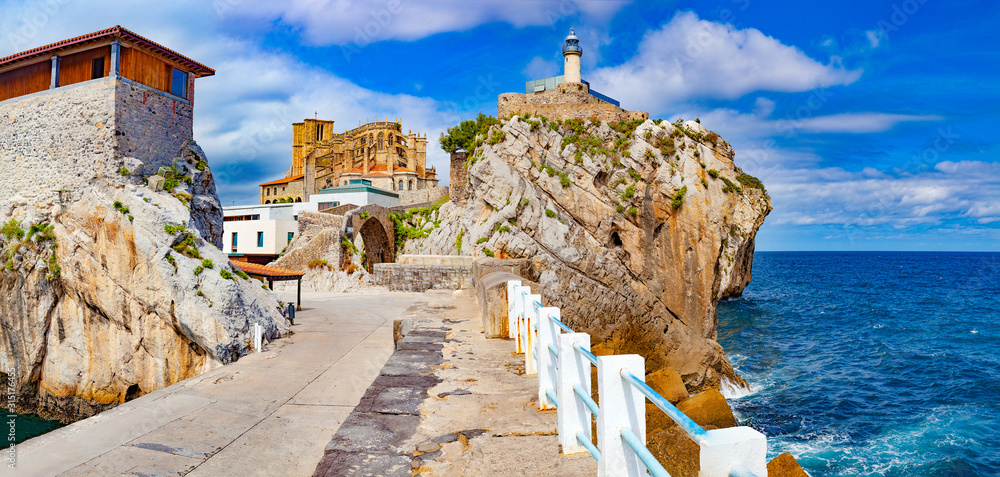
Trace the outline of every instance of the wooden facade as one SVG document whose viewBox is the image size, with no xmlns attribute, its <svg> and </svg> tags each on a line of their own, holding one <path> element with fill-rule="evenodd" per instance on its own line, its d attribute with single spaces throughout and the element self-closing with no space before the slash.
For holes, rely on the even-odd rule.
<svg viewBox="0 0 1000 477">
<path fill-rule="evenodd" d="M 52 83 L 52 56 L 59 56 L 58 87 L 71 85 L 117 74 L 121 77 L 166 93 L 175 93 L 184 99 L 191 100 L 190 87 L 194 78 L 214 75 L 214 70 L 116 25 L 116 27 L 38 48 L 0 59 L 0 101 L 48 90 Z M 115 61 L 113 45 L 119 45 L 118 70 L 112 71 L 112 65 Z"/>
<path fill-rule="evenodd" d="M 49 89 L 51 76 L 51 68 L 49 60 L 44 62 L 33 64 L 4 73 L 0 73 L 0 101 L 38 92 Z"/>
</svg>

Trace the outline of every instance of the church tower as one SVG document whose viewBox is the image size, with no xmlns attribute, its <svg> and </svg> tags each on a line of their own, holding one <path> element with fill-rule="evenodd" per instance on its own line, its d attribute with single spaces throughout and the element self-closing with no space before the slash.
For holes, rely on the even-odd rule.
<svg viewBox="0 0 1000 477">
<path fill-rule="evenodd" d="M 571 27 L 569 35 L 566 38 L 562 50 L 564 58 L 564 83 L 581 83 L 581 65 L 582 47 L 579 46 L 579 40 L 576 36 L 574 31 Z"/>
</svg>

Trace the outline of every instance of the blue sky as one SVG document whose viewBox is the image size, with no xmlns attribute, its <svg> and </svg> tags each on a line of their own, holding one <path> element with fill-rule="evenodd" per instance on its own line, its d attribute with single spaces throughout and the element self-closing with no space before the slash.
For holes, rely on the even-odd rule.
<svg viewBox="0 0 1000 477">
<path fill-rule="evenodd" d="M 0 56 L 120 24 L 217 69 L 217 76 L 197 81 L 195 136 L 210 157 L 223 204 L 255 202 L 258 183 L 281 177 L 290 162 L 291 123 L 313 115 L 334 120 L 338 132 L 377 117 L 401 118 L 404 127 L 430 135 L 429 161 L 445 179 L 449 163 L 434 141 L 442 130 L 481 111 L 495 115 L 497 94 L 522 90 L 526 80 L 562 73 L 559 45 L 571 25 L 584 46 L 583 75 L 595 89 L 620 100 L 623 106 L 669 119 L 698 117 L 736 147 L 737 165 L 765 181 L 775 208 L 758 235 L 757 250 L 1000 250 L 1000 164 L 996 131 L 1000 128 L 1000 5 L 988 1 L 936 0 L 808 2 L 737 0 L 685 2 L 578 1 L 308 1 L 260 2 L 225 0 L 120 3 L 109 0 L 0 1 Z"/>
</svg>

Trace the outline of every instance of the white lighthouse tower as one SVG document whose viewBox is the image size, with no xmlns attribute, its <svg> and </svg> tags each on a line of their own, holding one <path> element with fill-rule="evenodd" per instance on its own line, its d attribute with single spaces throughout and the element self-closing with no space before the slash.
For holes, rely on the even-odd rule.
<svg viewBox="0 0 1000 477">
<path fill-rule="evenodd" d="M 579 45 L 579 40 L 576 36 L 574 30 L 571 28 L 569 33 L 562 48 L 562 52 L 564 57 L 564 83 L 581 83 L 581 64 L 580 62 L 583 50 Z"/>
</svg>

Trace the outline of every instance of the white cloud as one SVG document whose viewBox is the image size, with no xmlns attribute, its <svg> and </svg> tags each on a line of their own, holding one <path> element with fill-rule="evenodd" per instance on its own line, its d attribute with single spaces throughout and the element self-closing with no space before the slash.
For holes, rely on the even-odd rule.
<svg viewBox="0 0 1000 477">
<path fill-rule="evenodd" d="M 529 2 L 502 0 L 453 1 L 449 0 L 425 0 L 420 2 L 397 0 L 367 2 L 339 0 L 291 0 L 280 2 L 258 2 L 239 6 L 230 13 L 235 16 L 283 22 L 301 28 L 305 41 L 318 45 L 364 45 L 375 41 L 392 40 L 411 41 L 444 32 L 464 31 L 489 22 L 505 22 L 517 27 L 551 25 L 563 18 L 579 16 L 590 19 L 607 20 L 631 1 L 629 0 L 594 1 L 542 0 Z M 216 0 L 233 2 L 238 0 Z"/>
<path fill-rule="evenodd" d="M 625 107 L 640 108 L 654 112 L 667 110 L 668 106 L 699 98 L 734 99 L 755 91 L 800 92 L 829 86 L 850 84 L 860 77 L 862 70 L 848 70 L 833 64 L 824 65 L 810 58 L 797 48 L 787 45 L 755 29 L 737 29 L 733 26 L 699 19 L 693 12 L 681 12 L 662 28 L 647 33 L 639 45 L 637 54 L 625 64 L 599 69 L 589 76 L 594 87 L 620 100 Z"/>
<path fill-rule="evenodd" d="M 766 118 L 774 111 L 776 103 L 774 101 L 764 97 L 758 97 L 755 102 L 754 114 L 762 118 Z"/>
<path fill-rule="evenodd" d="M 796 130 L 808 133 L 874 133 L 887 131 L 904 122 L 915 122 L 938 121 L 942 120 L 942 116 L 932 115 L 923 116 L 867 112 L 861 113 L 844 113 L 812 117 L 803 119 L 781 120 L 776 123 L 776 127 L 782 130 Z"/>
</svg>

